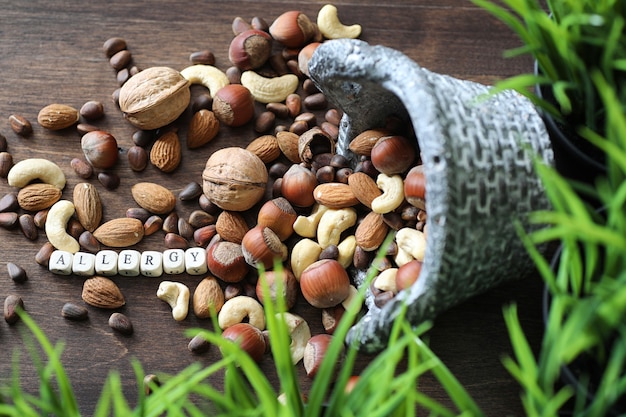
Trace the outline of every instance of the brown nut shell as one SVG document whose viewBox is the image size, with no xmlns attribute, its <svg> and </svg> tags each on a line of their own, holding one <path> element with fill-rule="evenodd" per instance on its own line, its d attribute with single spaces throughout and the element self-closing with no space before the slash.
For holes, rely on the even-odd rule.
<svg viewBox="0 0 626 417">
<path fill-rule="evenodd" d="M 85 280 L 83 285 L 82 298 L 86 303 L 95 307 L 110 309 L 119 308 L 125 304 L 125 299 L 118 286 L 111 280 L 107 278 L 98 276 L 94 276 Z"/>
</svg>

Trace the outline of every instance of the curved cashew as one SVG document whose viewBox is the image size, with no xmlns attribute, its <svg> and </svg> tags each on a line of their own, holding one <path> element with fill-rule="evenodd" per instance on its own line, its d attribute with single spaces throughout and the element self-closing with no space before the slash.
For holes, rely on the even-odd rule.
<svg viewBox="0 0 626 417">
<path fill-rule="evenodd" d="M 38 179 L 45 183 L 52 185 L 60 189 L 64 189 L 66 182 L 65 175 L 59 166 L 53 162 L 49 160 L 41 158 L 30 158 L 18 162 L 11 168 L 7 176 L 9 186 L 23 187 L 32 181 Z"/>
<path fill-rule="evenodd" d="M 397 294 L 396 277 L 398 268 L 388 268 L 379 273 L 372 285 L 377 289 L 383 292 L 390 291 Z"/>
<path fill-rule="evenodd" d="M 73 203 L 67 200 L 58 200 L 49 210 L 45 225 L 45 232 L 49 241 L 56 249 L 72 253 L 76 253 L 80 250 L 80 246 L 76 239 L 67 233 L 66 229 L 68 221 L 75 211 Z"/>
<path fill-rule="evenodd" d="M 396 257 L 397 259 L 401 252 L 406 252 L 401 255 L 401 262 L 406 263 L 403 258 L 407 253 L 412 258 L 423 262 L 426 248 L 426 240 L 423 232 L 413 228 L 406 227 L 399 230 L 396 234 L 395 238 L 398 248 L 398 254 Z M 398 266 L 402 266 L 397 261 Z"/>
<path fill-rule="evenodd" d="M 265 317 L 263 307 L 258 301 L 251 297 L 247 296 L 235 296 L 224 303 L 218 315 L 218 323 L 220 328 L 224 329 L 238 323 L 240 323 L 247 317 L 249 324 L 261 330 L 265 330 Z"/>
<path fill-rule="evenodd" d="M 254 71 L 249 70 L 242 73 L 241 78 L 241 84 L 249 90 L 256 101 L 263 103 L 280 102 L 284 101 L 288 95 L 294 93 L 297 89 L 299 84 L 299 80 L 297 76 L 293 74 L 286 74 L 272 78 L 264 77 Z"/>
<path fill-rule="evenodd" d="M 398 175 L 393 175 L 389 176 L 382 173 L 378 175 L 376 183 L 383 192 L 381 195 L 373 199 L 371 203 L 371 207 L 372 211 L 382 214 L 388 213 L 394 210 L 400 206 L 404 199 L 404 186 L 402 178 Z"/>
<path fill-rule="evenodd" d="M 299 282 L 302 271 L 317 260 L 322 250 L 321 246 L 316 242 L 308 238 L 304 238 L 297 242 L 294 246 L 291 252 L 291 258 L 290 262 L 292 271 Z"/>
<path fill-rule="evenodd" d="M 331 245 L 338 245 L 342 233 L 349 228 L 356 224 L 357 216 L 355 209 L 348 207 L 350 208 L 336 209 L 328 209 L 322 216 L 319 222 L 317 230 L 317 237 L 319 245 L 324 249 Z"/>
<path fill-rule="evenodd" d="M 354 285 L 350 285 L 349 289 L 350 289 L 348 297 L 344 300 L 341 303 L 345 310 L 349 309 L 352 303 L 356 302 L 356 297 L 358 294 L 358 290 Z"/>
<path fill-rule="evenodd" d="M 293 224 L 293 228 L 295 232 L 299 235 L 303 237 L 314 238 L 316 235 L 318 225 L 321 218 L 324 213 L 328 210 L 328 206 L 321 205 L 316 203 L 313 207 L 310 216 L 298 216 Z"/>
<path fill-rule="evenodd" d="M 356 249 L 356 239 L 354 235 L 350 235 L 337 245 L 338 251 L 338 255 L 337 260 L 344 268 L 348 268 L 352 264 L 353 260 L 354 253 Z"/>
<path fill-rule="evenodd" d="M 160 283 L 157 292 L 157 297 L 162 300 L 168 303 L 172 309 L 172 316 L 177 321 L 181 321 L 185 319 L 188 313 L 189 305 L 190 291 L 188 287 L 182 283 L 169 281 L 164 281 Z"/>
<path fill-rule="evenodd" d="M 275 316 L 279 319 L 282 318 L 287 326 L 291 340 L 290 351 L 293 364 L 297 364 L 304 356 L 304 352 L 307 342 L 311 337 L 311 333 L 309 325 L 302 317 L 288 312 L 283 313 L 279 313 Z"/>
<path fill-rule="evenodd" d="M 327 39 L 333 39 L 348 38 L 353 39 L 358 38 L 361 32 L 361 26 L 357 24 L 347 26 L 341 23 L 338 17 L 338 12 L 336 6 L 329 4 L 324 5 L 318 13 L 317 20 L 317 24 L 320 31 Z"/>
<path fill-rule="evenodd" d="M 208 88 L 211 96 L 215 96 L 215 93 L 221 88 L 229 84 L 230 83 L 226 74 L 216 67 L 210 65 L 196 64 L 183 69 L 180 74 L 192 84 L 200 84 Z"/>
</svg>

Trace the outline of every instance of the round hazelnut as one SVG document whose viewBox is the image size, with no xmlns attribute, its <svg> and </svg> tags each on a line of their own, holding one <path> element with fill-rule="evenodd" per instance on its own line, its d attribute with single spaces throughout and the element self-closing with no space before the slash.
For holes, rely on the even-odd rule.
<svg viewBox="0 0 626 417">
<path fill-rule="evenodd" d="M 414 162 L 416 155 L 415 144 L 405 137 L 397 135 L 385 136 L 378 139 L 371 151 L 371 159 L 372 163 L 377 170 L 388 175 L 398 174 L 407 170 Z"/>
<path fill-rule="evenodd" d="M 298 48 L 302 46 L 314 36 L 315 32 L 315 26 L 308 16 L 301 12 L 296 10 L 292 10 L 284 13 L 277 17 L 269 27 L 269 31 L 273 38 L 288 48 Z"/>
<path fill-rule="evenodd" d="M 241 281 L 248 272 L 249 269 L 242 252 L 240 244 L 224 241 L 219 241 L 207 247 L 207 265 L 210 272 L 222 281 L 231 283 Z"/>
<path fill-rule="evenodd" d="M 293 234 L 293 225 L 297 217 L 297 213 L 287 199 L 283 197 L 279 197 L 268 201 L 261 207 L 257 216 L 257 224 L 269 227 L 271 229 L 275 232 L 281 241 L 287 240 L 286 239 Z"/>
<path fill-rule="evenodd" d="M 219 89 L 215 94 L 212 105 L 212 110 L 220 122 L 228 126 L 235 127 L 241 126 L 247 123 L 253 118 L 255 108 L 254 103 L 254 99 L 251 93 L 247 88 L 240 84 L 229 84 Z"/>
<path fill-rule="evenodd" d="M 264 295 L 263 282 L 265 282 L 269 290 L 269 295 L 274 303 L 277 297 L 277 291 L 280 287 L 282 290 L 282 296 L 285 301 L 285 306 L 288 311 L 296 304 L 298 289 L 298 282 L 293 273 L 288 269 L 284 269 L 280 271 L 266 271 L 263 277 L 258 279 L 255 290 L 256 290 L 256 295 L 260 302 L 264 305 Z"/>
<path fill-rule="evenodd" d="M 239 323 L 225 329 L 222 334 L 223 337 L 238 344 L 242 350 L 246 352 L 256 362 L 260 362 L 266 350 L 265 339 L 261 331 L 255 327 L 247 323 Z"/>
<path fill-rule="evenodd" d="M 350 293 L 350 281 L 347 272 L 337 260 L 329 259 L 324 259 L 317 261 L 310 265 L 301 273 L 300 280 L 300 285 L 302 293 L 306 300 L 312 305 L 318 308 L 329 308 L 337 305 L 346 299 Z"/>
<path fill-rule="evenodd" d="M 259 157 L 251 152 L 239 147 L 227 147 L 214 152 L 208 159 L 202 175 L 204 195 L 214 204 L 224 210 L 244 211 L 255 205 L 264 195 L 268 179 L 268 175 L 266 167 Z"/>
<path fill-rule="evenodd" d="M 229 60 L 237 67 L 243 71 L 259 68 L 269 59 L 272 48 L 272 37 L 266 32 L 261 30 L 249 29 L 235 36 L 231 42 L 229 49 Z"/>
<path fill-rule="evenodd" d="M 398 291 L 408 288 L 414 284 L 417 280 L 421 271 L 422 266 L 422 262 L 417 260 L 413 260 L 399 267 L 396 273 L 395 280 L 395 284 Z"/>
<path fill-rule="evenodd" d="M 118 147 L 116 139 L 108 132 L 98 130 L 86 133 L 81 140 L 81 147 L 87 160 L 94 168 L 105 169 L 111 168 L 118 161 Z"/>
<path fill-rule="evenodd" d="M 404 194 L 408 203 L 416 207 L 423 207 L 425 198 L 425 192 L 426 182 L 423 167 L 423 165 L 419 165 L 410 169 L 405 178 L 404 183 Z"/>
<path fill-rule="evenodd" d="M 315 174 L 308 169 L 300 165 L 292 165 L 284 175 L 283 175 L 281 183 L 281 195 L 289 201 L 292 205 L 299 207 L 308 207 L 314 204 L 315 202 L 313 191 L 318 184 Z"/>
<path fill-rule="evenodd" d="M 287 248 L 281 241 L 278 236 L 268 227 L 261 225 L 257 225 L 245 234 L 241 243 L 241 248 L 247 263 L 254 267 L 261 265 L 266 269 L 271 269 L 276 261 L 283 262 L 287 257 L 288 253 Z"/>
</svg>

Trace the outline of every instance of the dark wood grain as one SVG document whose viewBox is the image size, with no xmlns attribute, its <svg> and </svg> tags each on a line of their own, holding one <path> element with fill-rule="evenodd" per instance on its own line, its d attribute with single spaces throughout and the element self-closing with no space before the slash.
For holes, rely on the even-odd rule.
<svg viewBox="0 0 626 417">
<path fill-rule="evenodd" d="M 134 129 L 125 121 L 111 100 L 111 94 L 117 87 L 115 75 L 102 51 L 103 42 L 114 35 L 125 38 L 139 68 L 163 65 L 181 69 L 188 65 L 190 52 L 209 48 L 216 54 L 218 68 L 227 69 L 232 20 L 236 15 L 248 19 L 258 15 L 270 21 L 288 9 L 299 9 L 314 17 L 323 2 L 281 1 L 135 1 L 81 2 L 66 0 L 22 0 L 4 3 L 0 19 L 0 133 L 6 136 L 15 162 L 30 157 L 43 157 L 57 161 L 69 178 L 63 195 L 69 199 L 74 185 L 81 181 L 70 169 L 70 159 L 81 155 L 79 134 L 71 129 L 50 133 L 36 124 L 37 113 L 46 104 L 58 102 L 80 107 L 87 99 L 105 102 L 106 118 L 96 123 L 117 137 L 122 156 L 115 170 L 123 180 L 117 191 L 107 191 L 93 178 L 104 200 L 106 219 L 123 216 L 127 208 L 133 205 L 129 187 L 138 180 L 159 182 L 177 193 L 189 182 L 201 180 L 200 175 L 209 154 L 221 147 L 246 144 L 257 135 L 250 128 L 224 129 L 210 145 L 191 151 L 183 147 L 183 166 L 168 176 L 151 167 L 140 173 L 131 172 L 125 157 Z M 63 319 L 59 312 L 66 301 L 80 302 L 82 278 L 55 276 L 36 264 L 33 257 L 45 240 L 43 233 L 32 243 L 17 230 L 0 230 L 0 298 L 14 292 L 22 296 L 28 311 L 54 342 L 65 342 L 63 359 L 85 415 L 91 414 L 109 370 L 118 370 L 130 399 L 136 391 L 130 360 L 138 358 L 147 372 L 176 372 L 197 360 L 208 365 L 220 354 L 214 349 L 199 357 L 188 352 L 185 329 L 210 326 L 192 315 L 179 324 L 172 319 L 169 307 L 155 297 L 160 279 L 115 277 L 128 302 L 122 310 L 134 322 L 135 332 L 130 338 L 113 333 L 106 323 L 110 312 L 90 309 L 90 320 L 81 324 Z M 528 59 L 503 59 L 502 52 L 518 43 L 505 27 L 465 0 L 394 0 L 387 2 L 369 0 L 358 2 L 336 1 L 344 22 L 363 25 L 363 40 L 396 48 L 431 70 L 485 83 L 531 69 Z M 522 322 L 536 347 L 541 335 L 540 304 L 541 282 L 536 278 L 510 283 L 473 299 L 440 316 L 428 336 L 433 349 L 465 385 L 488 416 L 522 415 L 517 385 L 501 365 L 501 357 L 512 354 L 502 316 L 502 305 L 514 301 L 518 303 Z M 33 368 L 28 362 L 20 325 L 11 326 L 0 324 L 0 380 L 5 383 L 10 377 L 12 352 L 20 352 L 22 364 L 21 382 L 28 390 L 36 390 L 38 383 Z M 20 114 L 32 121 L 35 132 L 26 139 L 11 132 L 7 121 L 10 114 Z M 4 267 L 9 261 L 26 268 L 30 280 L 23 284 L 12 283 Z M 300 302 L 295 310 L 310 322 L 314 332 L 321 332 L 319 312 Z M 420 381 L 423 391 L 447 403 L 445 394 L 430 377 Z M 162 235 L 157 234 L 143 240 L 138 249 L 163 250 Z M 177 210 L 182 218 L 197 208 L 197 203 L 178 203 Z M 181 274 L 180 280 L 194 288 L 199 278 Z M 184 137 L 189 114 L 183 115 L 178 132 Z M 3 179 L 0 183 L 0 195 L 13 191 Z M 265 360 L 261 366 L 272 375 L 271 361 Z M 299 368 L 302 383 L 306 388 L 310 383 Z M 363 368 L 370 358 L 361 357 L 358 366 Z M 193 87 L 193 95 L 202 89 Z"/>
</svg>

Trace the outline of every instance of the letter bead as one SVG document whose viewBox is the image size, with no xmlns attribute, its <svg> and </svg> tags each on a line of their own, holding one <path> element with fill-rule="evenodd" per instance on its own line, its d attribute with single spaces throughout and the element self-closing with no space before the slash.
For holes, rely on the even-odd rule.
<svg viewBox="0 0 626 417">
<path fill-rule="evenodd" d="M 96 254 L 95 271 L 98 275 L 107 276 L 112 276 L 117 275 L 118 271 L 118 255 L 116 251 L 110 250 L 104 250 L 100 251 Z"/>
<path fill-rule="evenodd" d="M 76 252 L 73 257 L 72 268 L 73 273 L 77 275 L 84 276 L 90 276 L 94 275 L 95 271 L 95 255 L 90 253 L 82 252 Z"/>
<path fill-rule="evenodd" d="M 125 276 L 138 276 L 140 272 L 140 268 L 141 252 L 134 250 L 122 250 L 118 256 L 118 274 Z"/>
<path fill-rule="evenodd" d="M 160 277 L 163 273 L 163 265 L 162 261 L 163 253 L 156 251 L 146 251 L 141 253 L 140 267 L 140 271 L 143 276 L 152 277 Z"/>
<path fill-rule="evenodd" d="M 180 249 L 168 249 L 163 252 L 163 269 L 165 273 L 170 275 L 177 274 L 182 274 L 185 270 L 185 254 L 184 250 Z"/>
<path fill-rule="evenodd" d="M 49 261 L 49 269 L 52 273 L 60 275 L 69 275 L 72 273 L 73 259 L 73 254 L 69 252 L 59 250 L 55 250 L 51 255 Z"/>
<path fill-rule="evenodd" d="M 206 249 L 198 247 L 193 247 L 195 248 L 190 248 L 185 251 L 185 268 L 187 273 L 191 275 L 199 275 L 204 274 L 208 271 L 206 255 Z"/>
</svg>

